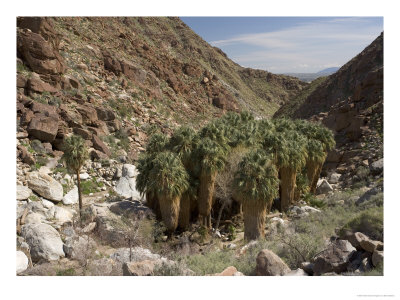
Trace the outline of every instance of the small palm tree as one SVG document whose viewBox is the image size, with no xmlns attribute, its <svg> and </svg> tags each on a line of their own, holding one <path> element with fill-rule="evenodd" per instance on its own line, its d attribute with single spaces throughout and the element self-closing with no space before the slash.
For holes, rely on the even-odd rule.
<svg viewBox="0 0 400 300">
<path fill-rule="evenodd" d="M 264 236 L 265 216 L 271 205 L 273 200 L 277 195 L 279 182 L 277 176 L 277 171 L 272 158 L 263 150 L 253 150 L 246 155 L 240 163 L 234 179 L 235 191 L 236 195 L 240 198 L 243 205 L 243 209 L 245 233 L 245 238 L 249 240 L 257 239 Z"/>
<path fill-rule="evenodd" d="M 75 135 L 71 135 L 73 136 L 67 137 L 64 141 L 63 147 L 64 153 L 62 158 L 65 162 L 68 169 L 75 173 L 77 177 L 77 181 L 79 202 L 80 216 L 82 220 L 82 197 L 80 179 L 80 171 L 85 162 L 88 158 L 88 151 L 84 141 L 82 137 Z"/>
<path fill-rule="evenodd" d="M 168 151 L 157 154 L 152 162 L 152 168 L 149 173 L 149 182 L 148 190 L 152 191 L 159 201 L 162 218 L 170 234 L 177 229 L 180 206 L 180 201 L 182 194 L 189 188 L 188 175 L 181 161 L 177 155 L 171 152 Z"/>
</svg>

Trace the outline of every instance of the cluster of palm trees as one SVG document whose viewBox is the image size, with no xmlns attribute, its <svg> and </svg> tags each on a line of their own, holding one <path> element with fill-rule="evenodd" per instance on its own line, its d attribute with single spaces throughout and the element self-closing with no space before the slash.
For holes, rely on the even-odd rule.
<svg viewBox="0 0 400 300">
<path fill-rule="evenodd" d="M 170 138 L 158 132 L 151 136 L 145 153 L 140 156 L 137 165 L 139 173 L 137 180 L 137 190 L 146 195 L 147 203 L 163 221 L 170 234 L 177 229 L 187 230 L 192 222 L 197 219 L 202 227 L 211 228 L 211 213 L 215 198 L 215 186 L 218 173 L 222 171 L 231 154 L 235 149 L 242 148 L 245 153 L 235 173 L 232 188 L 232 197 L 242 205 L 246 239 L 256 239 L 263 236 L 263 232 L 266 213 L 270 211 L 274 198 L 280 197 L 280 210 L 286 212 L 290 205 L 299 200 L 302 194 L 315 192 L 317 182 L 328 151 L 334 147 L 335 143 L 332 132 L 324 126 L 302 120 L 277 119 L 273 120 L 257 120 L 248 112 L 228 113 L 197 131 L 191 128 L 183 126 L 174 131 Z"/>
</svg>

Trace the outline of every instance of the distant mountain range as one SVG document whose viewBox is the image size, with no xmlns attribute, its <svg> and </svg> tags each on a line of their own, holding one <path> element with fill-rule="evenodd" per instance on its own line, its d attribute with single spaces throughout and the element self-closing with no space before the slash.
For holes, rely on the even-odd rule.
<svg viewBox="0 0 400 300">
<path fill-rule="evenodd" d="M 339 70 L 339 67 L 329 67 L 331 68 L 327 68 L 322 70 L 316 73 L 319 74 L 327 74 L 329 75 L 334 73 Z"/>
<path fill-rule="evenodd" d="M 338 70 L 339 70 L 339 67 L 329 67 L 331 68 L 327 68 L 315 73 L 283 73 L 283 75 L 287 75 L 291 76 L 296 77 L 302 81 L 309 82 L 313 81 L 314 80 L 319 77 L 324 76 L 328 76 L 334 73 Z"/>
</svg>

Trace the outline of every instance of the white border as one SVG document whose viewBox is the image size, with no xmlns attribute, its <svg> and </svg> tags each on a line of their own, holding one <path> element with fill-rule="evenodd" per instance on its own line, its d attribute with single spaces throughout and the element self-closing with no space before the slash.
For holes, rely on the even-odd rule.
<svg viewBox="0 0 400 300">
<path fill-rule="evenodd" d="M 399 196 L 396 187 L 398 164 L 398 130 L 399 98 L 397 89 L 399 78 L 398 48 L 399 24 L 398 10 L 395 5 L 396 1 L 301 1 L 221 1 L 199 0 L 189 4 L 189 1 L 75 1 L 21 1 L 3 3 L 1 23 L 2 42 L 1 47 L 2 59 L 1 80 L 2 93 L 0 98 L 3 113 L 1 118 L 2 138 L 1 156 L 2 161 L 1 184 L 2 189 L 1 200 L 1 282 L 3 299 L 124 299 L 145 297 L 151 299 L 181 298 L 192 299 L 248 299 L 252 298 L 267 299 L 274 297 L 281 299 L 363 299 L 356 294 L 393 294 L 400 298 L 400 289 L 396 275 L 399 269 L 399 261 L 398 254 L 399 244 L 397 235 L 399 207 Z M 16 17 L 22 15 L 60 16 L 64 15 L 117 16 L 270 16 L 384 16 L 385 42 L 385 189 L 385 277 L 281 277 L 277 278 L 265 277 L 241 277 L 227 278 L 205 277 L 184 278 L 166 277 L 139 278 L 105 277 L 94 278 L 74 277 L 15 277 L 15 270 L 15 123 L 16 118 L 15 101 L 15 63 L 16 39 L 15 35 Z"/>
</svg>

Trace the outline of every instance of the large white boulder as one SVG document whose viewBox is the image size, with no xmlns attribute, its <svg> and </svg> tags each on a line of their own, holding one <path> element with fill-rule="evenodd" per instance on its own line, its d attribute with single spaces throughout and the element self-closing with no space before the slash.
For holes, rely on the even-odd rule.
<svg viewBox="0 0 400 300">
<path fill-rule="evenodd" d="M 125 198 L 131 198 L 135 200 L 143 200 L 143 196 L 142 198 L 140 194 L 136 189 L 136 178 L 138 174 L 138 172 L 135 166 L 130 164 L 124 164 L 122 168 L 122 175 L 119 179 L 116 185 L 115 190 L 117 194 Z"/>
<path fill-rule="evenodd" d="M 72 205 L 78 203 L 79 197 L 78 192 L 78 188 L 76 185 L 64 196 L 62 201 L 64 205 Z"/>
<path fill-rule="evenodd" d="M 27 199 L 31 196 L 32 192 L 33 191 L 26 186 L 21 185 L 17 185 L 17 195 L 16 193 L 17 200 L 25 200 Z"/>
<path fill-rule="evenodd" d="M 316 191 L 318 195 L 321 194 L 327 194 L 333 190 L 332 186 L 329 184 L 327 180 L 323 179 L 317 184 L 317 189 Z"/>
<path fill-rule="evenodd" d="M 18 274 L 24 271 L 28 268 L 29 262 L 27 257 L 24 252 L 21 251 L 17 251 L 16 256 L 16 273 Z"/>
<path fill-rule="evenodd" d="M 68 209 L 61 207 L 57 206 L 53 206 L 47 213 L 48 218 L 51 219 L 55 220 L 58 223 L 63 224 L 68 222 L 72 222 L 73 216 L 73 212 Z"/>
<path fill-rule="evenodd" d="M 50 176 L 46 174 L 35 171 L 28 173 L 27 177 L 28 187 L 43 197 L 50 200 L 58 202 L 62 200 L 63 196 L 63 188 L 61 184 Z"/>
<path fill-rule="evenodd" d="M 138 172 L 135 166 L 131 164 L 124 164 L 122 168 L 122 177 L 126 177 L 130 178 L 135 177 L 138 175 Z"/>
<path fill-rule="evenodd" d="M 115 188 L 116 193 L 121 196 L 125 198 L 131 198 L 135 200 L 141 200 L 142 198 L 140 194 L 136 189 L 136 179 L 134 178 L 121 177 L 118 181 Z"/>
<path fill-rule="evenodd" d="M 22 227 L 21 235 L 29 246 L 30 250 L 31 257 L 34 262 L 37 262 L 41 260 L 50 261 L 57 260 L 61 257 L 65 256 L 63 249 L 63 243 L 59 234 L 56 229 L 49 225 L 41 223 L 37 223 L 33 224 L 27 224 Z"/>
</svg>

